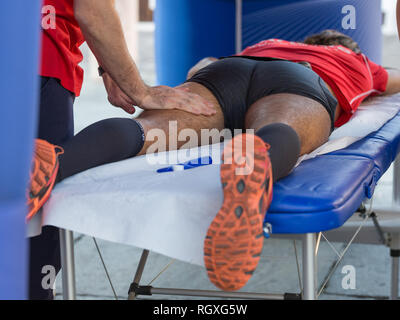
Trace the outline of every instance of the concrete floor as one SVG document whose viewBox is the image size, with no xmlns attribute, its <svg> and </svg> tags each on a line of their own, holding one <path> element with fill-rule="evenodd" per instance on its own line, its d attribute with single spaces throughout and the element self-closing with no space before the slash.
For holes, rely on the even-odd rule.
<svg viewBox="0 0 400 320">
<path fill-rule="evenodd" d="M 354 244 L 350 249 L 334 275 L 328 283 L 320 299 L 330 300 L 335 299 L 345 300 L 370 299 L 387 299 L 390 291 L 390 268 L 389 249 L 383 246 Z M 260 264 L 253 277 L 242 291 L 277 293 L 292 292 L 296 293 L 300 292 L 296 263 L 294 245 L 292 240 L 267 239 L 265 244 Z M 75 245 L 77 288 L 78 299 L 115 299 L 108 282 L 94 243 L 93 239 L 84 235 L 75 234 Z M 132 281 L 141 253 L 141 249 L 124 245 L 97 240 L 119 299 L 126 299 L 129 286 Z M 82 96 L 76 100 L 75 115 L 77 132 L 92 123 L 101 119 L 112 117 L 129 117 L 125 113 L 109 105 L 101 82 L 86 79 Z M 151 284 L 156 287 L 198 289 L 211 290 L 215 289 L 209 281 L 203 268 L 174 260 L 171 265 Z M 140 34 L 139 60 L 138 65 L 142 75 L 148 84 L 155 84 L 154 47 L 153 31 L 144 27 Z M 338 257 L 324 240 L 319 250 L 318 263 L 319 285 L 323 283 Z M 158 254 L 151 253 L 142 280 L 142 284 L 148 285 L 172 259 Z M 384 48 L 384 66 L 400 67 L 400 44 L 396 37 L 386 37 Z M 391 168 L 381 181 L 376 191 L 378 203 L 387 203 L 392 200 L 389 189 L 392 179 Z M 356 289 L 342 289 L 342 281 L 344 276 L 341 272 L 342 267 L 347 265 L 354 266 L 356 273 Z M 56 298 L 61 300 L 61 278 L 57 277 Z M 183 297 L 152 296 L 144 299 L 175 299 Z M 301 258 L 301 242 L 297 241 L 298 254 Z M 343 248 L 344 244 L 335 244 L 337 250 Z"/>
</svg>

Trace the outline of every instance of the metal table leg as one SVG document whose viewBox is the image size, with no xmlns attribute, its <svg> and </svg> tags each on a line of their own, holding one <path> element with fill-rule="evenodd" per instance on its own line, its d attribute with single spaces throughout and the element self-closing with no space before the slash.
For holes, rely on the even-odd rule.
<svg viewBox="0 0 400 320">
<path fill-rule="evenodd" d="M 398 256 L 396 257 L 392 257 L 392 262 L 391 281 L 391 294 L 390 299 L 393 300 L 398 300 L 399 294 L 399 258 Z"/>
<path fill-rule="evenodd" d="M 392 235 L 391 248 L 392 269 L 391 272 L 391 296 L 390 296 L 392 300 L 397 300 L 399 296 L 399 266 L 400 244 L 400 234 Z M 398 156 L 395 161 L 393 167 L 393 204 L 396 206 L 400 206 L 400 156 Z"/>
<path fill-rule="evenodd" d="M 134 279 L 129 291 L 128 300 L 135 300 L 136 298 L 136 293 L 134 289 L 137 286 L 139 286 L 143 273 L 147 259 L 149 255 L 149 250 L 144 249 L 142 253 L 139 263 L 138 267 L 135 274 Z"/>
<path fill-rule="evenodd" d="M 392 188 L 393 196 L 393 200 L 394 204 L 400 205 L 400 156 L 398 156 L 394 162 L 393 167 L 393 190 Z"/>
<path fill-rule="evenodd" d="M 399 274 L 400 270 L 399 270 L 400 248 L 400 234 L 393 234 L 392 237 L 390 252 L 392 262 L 391 277 L 391 292 L 390 299 L 393 300 L 398 300 L 399 298 Z"/>
<path fill-rule="evenodd" d="M 235 33 L 236 31 L 235 40 L 235 49 L 237 54 L 241 52 L 242 50 L 242 41 L 243 43 L 242 36 L 242 28 L 243 22 L 242 24 L 243 18 L 243 0 L 236 0 L 236 28 Z"/>
<path fill-rule="evenodd" d="M 316 284 L 315 253 L 316 239 L 316 235 L 310 233 L 303 235 L 302 243 L 302 248 L 303 248 L 302 252 L 303 274 L 303 300 L 316 300 Z"/>
<path fill-rule="evenodd" d="M 62 273 L 63 295 L 63 300 L 76 300 L 75 272 L 74 253 L 74 247 L 73 232 L 68 230 L 60 229 L 60 245 L 61 255 Z"/>
</svg>

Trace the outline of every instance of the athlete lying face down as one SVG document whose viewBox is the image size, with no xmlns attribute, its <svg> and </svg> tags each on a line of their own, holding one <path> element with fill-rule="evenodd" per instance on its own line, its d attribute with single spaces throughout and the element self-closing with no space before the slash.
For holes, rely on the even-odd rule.
<svg viewBox="0 0 400 320">
<path fill-rule="evenodd" d="M 272 198 L 273 183 L 289 174 L 301 155 L 309 153 L 326 142 L 334 128 L 345 124 L 364 99 L 370 96 L 400 92 L 400 72 L 396 70 L 387 70 L 371 61 L 363 54 L 352 39 L 336 31 L 328 30 L 317 35 L 309 37 L 303 44 L 274 39 L 261 42 L 246 49 L 240 55 L 219 59 L 207 59 L 192 69 L 188 80 L 179 87 L 203 97 L 211 102 L 218 111 L 214 116 L 194 116 L 179 110 L 144 111 L 137 119 L 116 118 L 100 121 L 86 128 L 63 146 L 64 153 L 59 152 L 60 148 L 38 139 L 35 155 L 29 199 L 30 217 L 36 213 L 48 198 L 55 183 L 90 168 L 145 154 L 154 141 L 147 141 L 146 137 L 152 128 L 162 129 L 169 137 L 169 121 L 177 121 L 178 133 L 189 127 L 201 135 L 200 129 L 253 129 L 255 134 L 238 134 L 226 144 L 223 154 L 223 163 L 221 167 L 221 179 L 225 201 L 209 227 L 204 244 L 204 259 L 209 278 L 216 286 L 224 290 L 237 290 L 244 286 L 257 266 L 263 246 L 263 220 Z M 178 144 L 166 145 L 166 151 L 187 146 L 187 141 L 178 141 Z M 249 168 L 251 163 L 251 171 L 239 170 Z"/>
</svg>

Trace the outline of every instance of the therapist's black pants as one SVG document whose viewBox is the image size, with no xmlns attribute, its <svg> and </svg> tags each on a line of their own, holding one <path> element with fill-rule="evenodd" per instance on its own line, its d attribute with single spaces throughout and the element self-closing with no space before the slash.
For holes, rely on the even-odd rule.
<svg viewBox="0 0 400 320">
<path fill-rule="evenodd" d="M 73 119 L 73 105 L 75 97 L 74 94 L 65 89 L 60 85 L 59 80 L 53 78 L 41 77 L 40 108 L 39 124 L 37 137 L 48 141 L 53 144 L 61 145 L 73 137 L 74 132 Z M 59 244 L 59 229 L 52 227 L 43 227 L 41 235 L 30 239 L 29 292 L 29 298 L 37 300 L 52 299 L 52 289 L 43 289 L 42 284 L 42 280 L 44 276 L 49 276 L 48 269 L 50 265 L 57 274 L 61 268 L 61 264 Z"/>
</svg>

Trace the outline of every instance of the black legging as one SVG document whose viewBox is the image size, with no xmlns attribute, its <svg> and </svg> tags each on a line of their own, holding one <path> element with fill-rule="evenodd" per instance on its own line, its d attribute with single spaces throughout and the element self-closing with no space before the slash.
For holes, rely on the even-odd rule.
<svg viewBox="0 0 400 320">
<path fill-rule="evenodd" d="M 143 129 L 139 123 L 133 119 L 123 118 L 112 118 L 97 122 L 84 129 L 62 146 L 65 152 L 60 157 L 60 163 L 57 181 L 58 182 L 75 174 L 102 165 L 127 159 L 135 156 L 140 152 L 143 147 L 145 139 Z"/>
<path fill-rule="evenodd" d="M 299 136 L 293 128 L 283 123 L 275 123 L 266 126 L 257 131 L 256 135 L 260 137 L 265 142 L 270 145 L 269 153 L 273 174 L 273 181 L 275 182 L 288 175 L 294 167 L 300 155 L 301 149 L 301 145 Z"/>
</svg>

